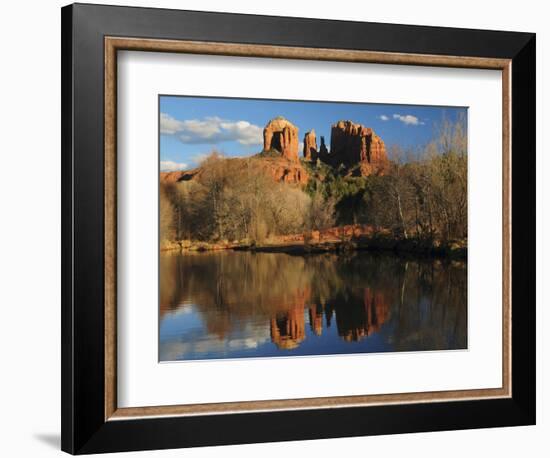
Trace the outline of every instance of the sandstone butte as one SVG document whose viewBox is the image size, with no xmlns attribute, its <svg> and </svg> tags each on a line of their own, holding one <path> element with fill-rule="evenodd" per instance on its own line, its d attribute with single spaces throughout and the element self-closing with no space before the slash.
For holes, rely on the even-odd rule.
<svg viewBox="0 0 550 458">
<path fill-rule="evenodd" d="M 318 157 L 315 129 L 314 131 L 313 129 L 305 134 L 303 142 L 304 146 L 303 153 L 304 159 L 312 161 L 316 161 Z"/>
<path fill-rule="evenodd" d="M 388 160 L 385 145 L 383 141 L 372 129 L 348 120 L 341 120 L 331 126 L 331 146 L 328 160 L 331 165 L 336 166 L 343 164 L 348 168 L 359 164 L 362 176 L 383 172 L 388 167 Z"/>
<path fill-rule="evenodd" d="M 299 162 L 298 153 L 299 148 L 298 133 L 298 128 L 283 117 L 279 116 L 268 122 L 263 131 L 263 137 L 264 141 L 263 152 L 274 151 L 280 152 L 282 156 L 292 162 Z"/>
<path fill-rule="evenodd" d="M 382 139 L 370 128 L 349 120 L 340 120 L 331 126 L 330 152 L 327 148 L 324 137 L 320 136 L 320 144 L 318 149 L 316 135 L 313 129 L 305 134 L 303 142 L 303 154 L 304 160 L 314 162 L 318 159 L 334 167 L 342 165 L 354 176 L 364 176 L 384 174 L 389 164 L 385 145 Z M 263 154 L 252 157 L 255 165 L 260 170 L 272 177 L 275 181 L 301 185 L 307 184 L 309 176 L 306 170 L 300 163 L 299 156 L 298 128 L 289 121 L 283 117 L 279 116 L 268 122 L 263 131 Z M 200 167 L 192 170 L 161 173 L 161 183 L 172 183 L 200 178 L 201 172 Z"/>
</svg>

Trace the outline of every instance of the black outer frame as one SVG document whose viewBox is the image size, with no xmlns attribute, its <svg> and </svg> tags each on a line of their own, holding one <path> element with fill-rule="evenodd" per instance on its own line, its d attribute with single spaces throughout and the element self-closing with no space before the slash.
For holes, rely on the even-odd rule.
<svg viewBox="0 0 550 458">
<path fill-rule="evenodd" d="M 524 33 L 264 16 L 80 4 L 62 7 L 62 388 L 62 450 L 74 454 L 356 436 L 536 424 L 535 273 L 535 61 L 535 34 Z M 104 414 L 104 46 L 104 36 L 136 37 L 242 43 L 512 59 L 512 337 L 512 398 L 506 399 L 443 402 L 304 410 L 105 421 Z"/>
</svg>

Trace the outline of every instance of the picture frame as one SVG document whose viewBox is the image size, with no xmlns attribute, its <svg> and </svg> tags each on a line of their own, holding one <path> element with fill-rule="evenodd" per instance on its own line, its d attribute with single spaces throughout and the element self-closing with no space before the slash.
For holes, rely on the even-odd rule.
<svg viewBox="0 0 550 458">
<path fill-rule="evenodd" d="M 76 454 L 371 435 L 535 424 L 535 34 L 524 33 L 219 13 L 77 4 L 62 8 L 62 450 Z M 122 50 L 247 57 L 439 67 L 495 69 L 502 72 L 503 243 L 502 256 L 502 354 L 503 382 L 501 388 L 356 396 L 124 408 L 117 406 L 117 160 L 117 53 Z"/>
</svg>

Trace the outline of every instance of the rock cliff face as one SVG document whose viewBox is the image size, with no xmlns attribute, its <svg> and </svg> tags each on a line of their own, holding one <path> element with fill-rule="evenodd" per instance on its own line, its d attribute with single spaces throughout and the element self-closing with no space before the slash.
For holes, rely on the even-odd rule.
<svg viewBox="0 0 550 458">
<path fill-rule="evenodd" d="M 324 136 L 321 136 L 320 139 L 320 153 L 324 154 L 328 154 L 328 150 L 325 143 L 325 139 Z"/>
<path fill-rule="evenodd" d="M 242 162 L 242 167 L 250 166 L 252 170 L 259 172 L 271 177 L 275 181 L 304 186 L 306 185 L 309 179 L 309 175 L 299 162 L 295 163 L 290 163 L 282 158 L 272 157 L 254 157 L 247 164 L 245 159 L 238 158 L 228 159 L 234 163 Z M 172 184 L 185 181 L 196 181 L 200 183 L 203 176 L 203 168 L 198 168 L 187 171 L 165 172 L 160 172 L 160 182 L 163 184 Z"/>
<path fill-rule="evenodd" d="M 324 136 L 320 136 L 320 143 L 318 155 L 318 158 L 322 161 L 328 164 L 330 164 L 330 157 L 329 152 L 326 146 Z"/>
<path fill-rule="evenodd" d="M 304 147 L 303 154 L 305 159 L 311 161 L 316 161 L 318 156 L 318 155 L 315 130 L 312 130 L 306 133 L 304 137 Z"/>
<path fill-rule="evenodd" d="M 299 146 L 298 135 L 298 128 L 283 117 L 277 117 L 270 121 L 263 130 L 264 144 L 263 151 L 279 151 L 283 157 L 293 162 L 299 162 L 298 155 Z"/>
<path fill-rule="evenodd" d="M 275 158 L 259 158 L 254 160 L 255 167 L 274 179 L 274 181 L 305 186 L 309 180 L 309 176 L 306 170 L 301 165 L 299 162 L 290 164 L 286 161 Z"/>
<path fill-rule="evenodd" d="M 383 141 L 371 128 L 348 121 L 341 120 L 331 126 L 331 145 L 330 152 L 326 157 L 329 164 L 336 167 L 342 164 L 348 168 L 356 165 L 360 165 L 361 175 L 376 173 L 387 167 L 388 161 L 385 145 Z"/>
</svg>

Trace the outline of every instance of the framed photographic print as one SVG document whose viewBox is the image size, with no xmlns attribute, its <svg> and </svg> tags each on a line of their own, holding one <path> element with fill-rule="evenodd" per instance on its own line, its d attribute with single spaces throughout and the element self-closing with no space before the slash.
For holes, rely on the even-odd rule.
<svg viewBox="0 0 550 458">
<path fill-rule="evenodd" d="M 77 4 L 62 8 L 62 293 L 62 449 L 75 454 L 535 424 L 535 34 Z"/>
</svg>

